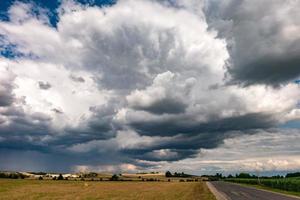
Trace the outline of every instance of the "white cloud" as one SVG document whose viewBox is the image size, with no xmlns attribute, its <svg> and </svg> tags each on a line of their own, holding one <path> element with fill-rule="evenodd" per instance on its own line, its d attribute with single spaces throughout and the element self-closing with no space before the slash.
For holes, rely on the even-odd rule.
<svg viewBox="0 0 300 200">
<path fill-rule="evenodd" d="M 79 124 L 81 120 L 88 119 L 92 114 L 90 111 L 90 107 L 97 106 L 105 104 L 110 96 L 110 92 L 105 90 L 100 90 L 93 79 L 92 74 L 84 71 L 79 71 L 73 72 L 62 67 L 64 66 L 28 60 L 20 60 L 16 62 L 3 59 L 1 61 L 6 64 L 16 77 L 13 82 L 15 86 L 13 92 L 16 98 L 18 99 L 24 98 L 24 104 L 19 105 L 28 113 L 43 113 L 52 117 L 53 121 L 55 127 L 75 126 Z M 85 78 L 86 82 L 74 82 L 69 76 L 74 73 Z M 51 88 L 42 91 L 39 86 L 39 81 L 46 82 L 51 85 Z M 61 111 L 56 113 L 55 110 Z"/>
</svg>

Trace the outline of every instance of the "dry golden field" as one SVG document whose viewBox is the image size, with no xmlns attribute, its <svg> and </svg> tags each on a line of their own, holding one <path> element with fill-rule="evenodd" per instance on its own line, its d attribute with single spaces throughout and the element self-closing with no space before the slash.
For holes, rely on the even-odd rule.
<svg viewBox="0 0 300 200">
<path fill-rule="evenodd" d="M 97 181 L 66 181 L 40 180 L 0 179 L 0 200 L 13 199 L 17 200 L 21 199 L 24 200 L 31 199 L 29 200 L 39 199 L 48 200 L 57 199 L 72 200 L 81 199 L 92 200 L 96 199 L 121 200 L 179 200 L 215 200 L 214 196 L 209 191 L 205 183 L 201 182 L 113 182 L 105 181 L 101 182 Z"/>
</svg>

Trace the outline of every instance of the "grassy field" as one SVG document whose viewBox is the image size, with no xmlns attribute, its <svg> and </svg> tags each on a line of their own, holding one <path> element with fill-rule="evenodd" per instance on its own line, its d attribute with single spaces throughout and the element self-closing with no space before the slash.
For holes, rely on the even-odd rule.
<svg viewBox="0 0 300 200">
<path fill-rule="evenodd" d="M 278 189 L 264 186 L 260 185 L 256 185 L 242 184 L 243 185 L 253 187 L 259 189 L 265 190 L 278 193 L 289 195 L 296 196 L 300 197 L 300 192 L 285 191 L 285 190 Z"/>
<path fill-rule="evenodd" d="M 257 179 L 233 178 L 231 179 L 226 179 L 226 181 L 232 182 L 234 183 L 250 185 L 259 189 L 263 189 L 272 191 L 291 195 L 300 196 L 300 179 L 298 178 L 290 178 L 270 179 L 272 178 L 266 179 L 260 179 L 260 183 L 259 184 Z"/>
<path fill-rule="evenodd" d="M 135 199 L 144 200 L 186 200 L 215 200 L 214 196 L 209 191 L 204 182 L 114 182 L 82 181 L 72 181 L 32 180 L 23 180 L 19 179 L 15 180 L 9 179 L 0 179 L 0 199 L 20 199 L 24 200 L 28 199 L 32 200 L 37 199 L 73 199 L 71 200 L 82 199 L 90 200 L 94 199 L 131 200 Z"/>
</svg>

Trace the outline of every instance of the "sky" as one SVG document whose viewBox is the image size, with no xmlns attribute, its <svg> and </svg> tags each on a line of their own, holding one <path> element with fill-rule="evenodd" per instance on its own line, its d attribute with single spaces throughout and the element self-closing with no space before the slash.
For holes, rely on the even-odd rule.
<svg viewBox="0 0 300 200">
<path fill-rule="evenodd" d="M 169 170 L 197 174 L 231 173 L 246 172 L 273 175 L 300 170 L 300 122 L 300 80 L 300 15 L 299 10 L 300 0 L 139 0 L 99 0 L 17 1 L 0 1 L 0 170 L 69 172 L 92 171 L 122 172 L 163 171 Z"/>
</svg>

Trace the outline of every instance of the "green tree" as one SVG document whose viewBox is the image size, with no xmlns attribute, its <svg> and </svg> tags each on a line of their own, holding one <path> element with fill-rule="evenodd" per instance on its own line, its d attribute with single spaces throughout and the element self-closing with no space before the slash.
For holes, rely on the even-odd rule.
<svg viewBox="0 0 300 200">
<path fill-rule="evenodd" d="M 110 180 L 113 181 L 117 181 L 119 178 L 115 173 L 111 178 Z"/>
<path fill-rule="evenodd" d="M 64 180 L 63 176 L 61 175 L 63 174 L 59 174 L 59 177 L 58 175 L 57 180 Z"/>
<path fill-rule="evenodd" d="M 172 177 L 172 173 L 169 171 L 168 170 L 165 174 L 166 177 Z"/>
</svg>

